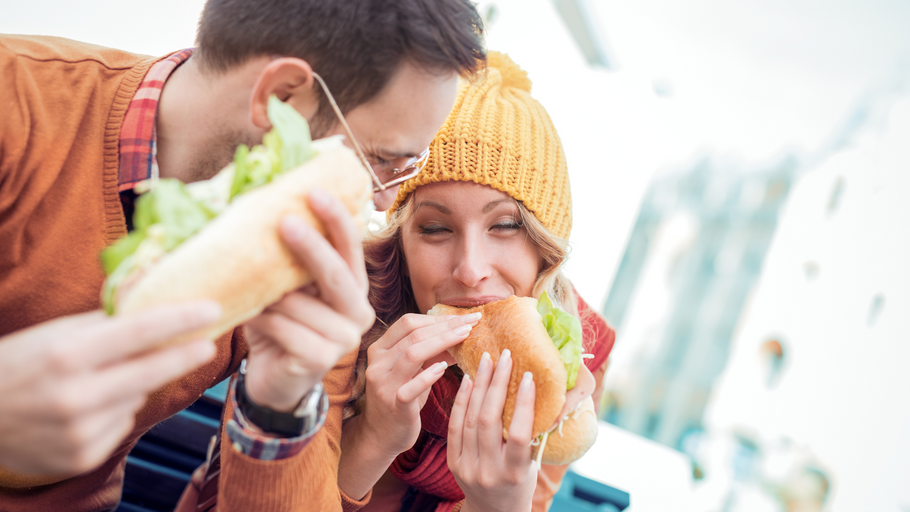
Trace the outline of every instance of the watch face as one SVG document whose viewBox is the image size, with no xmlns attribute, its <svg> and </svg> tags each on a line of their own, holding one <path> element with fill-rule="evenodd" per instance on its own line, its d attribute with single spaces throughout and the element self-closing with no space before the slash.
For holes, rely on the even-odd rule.
<svg viewBox="0 0 910 512">
<path fill-rule="evenodd" d="M 294 412 L 294 416 L 299 417 L 318 417 L 323 399 L 327 399 L 325 392 L 321 383 L 318 383 L 302 400 L 299 406 Z"/>
</svg>

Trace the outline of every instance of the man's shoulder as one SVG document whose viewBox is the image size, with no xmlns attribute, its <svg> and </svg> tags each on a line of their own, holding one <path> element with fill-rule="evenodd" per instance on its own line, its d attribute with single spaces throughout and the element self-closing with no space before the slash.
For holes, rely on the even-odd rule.
<svg viewBox="0 0 910 512">
<path fill-rule="evenodd" d="M 52 63 L 73 64 L 85 62 L 92 62 L 112 70 L 121 69 L 128 69 L 135 66 L 140 62 L 149 60 L 151 57 L 96 45 L 52 36 L 22 35 L 0 35 L 0 54 L 5 54 L 2 58 L 23 58 L 39 63 Z"/>
</svg>

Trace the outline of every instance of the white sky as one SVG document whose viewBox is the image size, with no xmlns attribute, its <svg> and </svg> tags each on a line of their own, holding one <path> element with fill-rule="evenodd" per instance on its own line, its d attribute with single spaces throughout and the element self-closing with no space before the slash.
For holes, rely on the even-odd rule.
<svg viewBox="0 0 910 512">
<path fill-rule="evenodd" d="M 777 0 L 726 2 L 719 0 L 591 0 L 619 70 L 607 71 L 586 68 L 549 0 L 498 0 L 481 2 L 482 10 L 492 3 L 499 8 L 498 20 L 489 27 L 489 47 L 506 51 L 528 71 L 534 84 L 533 94 L 548 108 L 566 147 L 574 193 L 573 253 L 567 271 L 587 300 L 599 307 L 605 299 L 647 183 L 657 170 L 683 166 L 705 151 L 748 164 L 771 162 L 789 148 L 808 153 L 818 148 L 845 117 L 852 105 L 868 89 L 891 75 L 902 61 L 910 67 L 910 38 L 905 27 L 910 17 L 910 2 L 895 0 Z M 135 0 L 0 0 L 0 32 L 51 34 L 158 56 L 191 45 L 203 0 L 160 0 L 152 4 Z M 656 81 L 671 93 L 660 99 L 652 91 Z"/>
</svg>

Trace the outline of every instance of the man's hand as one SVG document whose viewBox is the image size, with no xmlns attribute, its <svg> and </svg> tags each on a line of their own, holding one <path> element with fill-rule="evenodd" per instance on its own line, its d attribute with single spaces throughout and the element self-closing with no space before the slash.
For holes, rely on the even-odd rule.
<svg viewBox="0 0 910 512">
<path fill-rule="evenodd" d="M 135 414 L 144 404 L 150 392 L 202 365 L 215 354 L 213 342 L 204 340 L 167 348 L 156 348 L 167 340 L 209 325 L 221 315 L 221 308 L 216 303 L 198 302 L 160 308 L 112 318 L 99 311 L 56 319 L 0 338 L 0 466 L 25 475 L 73 475 L 90 470 L 101 464 L 132 430 Z"/>
<path fill-rule="evenodd" d="M 245 325 L 250 351 L 247 363 L 245 390 L 249 398 L 257 404 L 279 412 L 291 412 L 304 395 L 314 388 L 341 357 L 358 347 L 363 334 L 372 326 L 375 316 L 368 300 L 368 282 L 364 263 L 361 235 L 344 206 L 337 200 L 322 190 L 314 190 L 309 197 L 311 209 L 327 229 L 327 239 L 297 216 L 288 216 L 281 224 L 281 234 L 288 247 L 315 278 L 314 283 L 300 290 L 290 293 Z"/>
</svg>

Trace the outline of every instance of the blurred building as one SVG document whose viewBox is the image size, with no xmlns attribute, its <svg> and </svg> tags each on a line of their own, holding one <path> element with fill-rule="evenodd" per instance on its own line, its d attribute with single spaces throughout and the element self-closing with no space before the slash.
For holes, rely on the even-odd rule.
<svg viewBox="0 0 910 512">
<path fill-rule="evenodd" d="M 910 342 L 910 124 L 910 80 L 906 81 L 901 96 L 885 89 L 871 101 L 863 101 L 851 120 L 852 132 L 836 138 L 836 149 L 796 183 L 767 257 L 765 269 L 732 347 L 729 363 L 712 393 L 704 420 L 711 437 L 736 436 L 748 438 L 757 448 L 759 462 L 752 481 L 776 493 L 785 510 L 796 510 L 790 502 L 817 503 L 817 508 L 800 509 L 842 512 L 865 510 L 899 512 L 910 511 Z M 736 502 L 740 495 L 728 491 L 721 501 Z M 722 476 L 707 470 L 706 485 Z M 788 452 L 802 452 L 799 457 L 788 456 Z"/>
<path fill-rule="evenodd" d="M 685 432 L 701 429 L 703 412 L 715 381 L 725 366 L 738 318 L 761 272 L 763 261 L 776 228 L 780 211 L 795 178 L 797 159 L 788 157 L 764 169 L 739 170 L 707 158 L 686 170 L 657 177 L 647 192 L 603 311 L 617 331 L 620 340 L 607 383 L 606 420 L 616 425 L 677 449 Z"/>
</svg>

